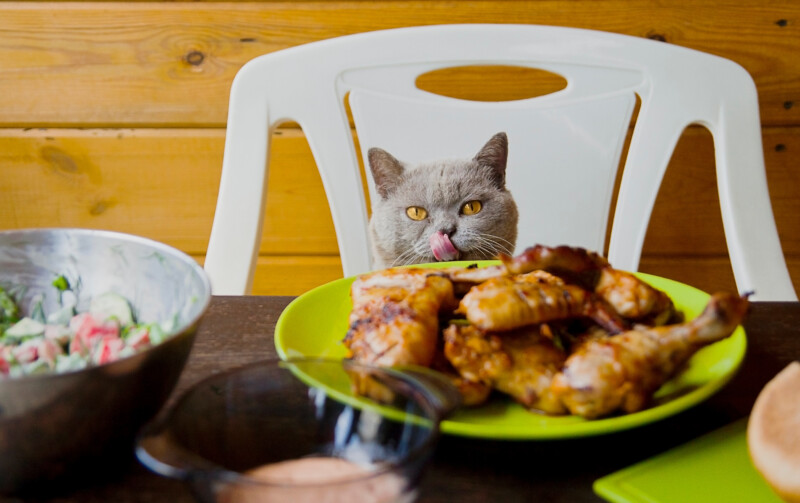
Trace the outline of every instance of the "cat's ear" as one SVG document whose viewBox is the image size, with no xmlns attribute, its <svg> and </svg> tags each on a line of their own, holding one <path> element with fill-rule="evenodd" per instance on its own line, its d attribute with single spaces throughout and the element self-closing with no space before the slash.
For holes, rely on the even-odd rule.
<svg viewBox="0 0 800 503">
<path fill-rule="evenodd" d="M 402 164 L 389 153 L 379 148 L 371 148 L 368 152 L 368 159 L 378 193 L 385 199 L 399 185 L 404 169 Z"/>
<path fill-rule="evenodd" d="M 493 179 L 500 189 L 505 188 L 505 178 L 508 149 L 508 140 L 505 132 L 501 132 L 494 135 L 482 148 L 475 156 L 473 160 L 484 166 L 491 168 L 493 175 Z"/>
</svg>

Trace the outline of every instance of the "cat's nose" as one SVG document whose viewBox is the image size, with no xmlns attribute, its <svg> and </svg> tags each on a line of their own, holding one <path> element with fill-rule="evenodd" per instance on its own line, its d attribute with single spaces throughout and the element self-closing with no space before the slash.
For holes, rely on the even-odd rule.
<svg viewBox="0 0 800 503">
<path fill-rule="evenodd" d="M 440 231 L 441 232 L 449 237 L 453 236 L 457 230 L 456 226 L 447 226 L 441 228 Z"/>
</svg>

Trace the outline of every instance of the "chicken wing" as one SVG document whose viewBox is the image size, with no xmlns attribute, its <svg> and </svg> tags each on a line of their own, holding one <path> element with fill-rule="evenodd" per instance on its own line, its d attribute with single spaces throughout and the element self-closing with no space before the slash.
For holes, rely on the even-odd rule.
<svg viewBox="0 0 800 503">
<path fill-rule="evenodd" d="M 563 278 L 569 283 L 579 285 L 594 293 L 608 304 L 622 317 L 636 322 L 656 325 L 680 321 L 670 298 L 664 292 L 652 287 L 631 273 L 614 269 L 602 256 L 581 248 L 565 246 L 551 247 L 539 245 L 527 249 L 517 256 L 499 255 L 501 260 L 510 274 L 520 274 L 535 270 L 544 270 Z"/>
<path fill-rule="evenodd" d="M 367 274 L 356 279 L 350 288 L 353 306 L 349 319 L 349 329 L 343 341 L 353 360 L 363 363 L 380 366 L 414 365 L 429 366 L 433 360 L 437 344 L 440 311 L 452 310 L 456 305 L 452 284 L 449 279 L 420 268 L 398 268 Z M 353 383 L 356 392 L 377 398 L 385 394 L 385 390 L 377 389 L 374 381 L 353 376 Z"/>
<path fill-rule="evenodd" d="M 473 287 L 462 299 L 457 311 L 464 314 L 471 323 L 483 331 L 492 332 L 506 331 L 534 324 L 577 317 L 589 317 L 612 333 L 617 333 L 627 328 L 625 321 L 590 292 L 579 286 L 565 284 L 561 281 L 550 280 L 548 273 L 538 273 L 534 275 L 528 275 L 493 278 Z"/>
<path fill-rule="evenodd" d="M 388 366 L 407 364 L 428 366 L 432 362 L 437 340 L 440 310 L 452 310 L 456 303 L 451 282 L 446 278 L 433 274 L 424 269 L 400 269 L 381 271 L 365 275 L 355 280 L 351 288 L 353 307 L 349 320 L 350 326 L 343 343 L 350 351 L 351 357 L 359 361 L 377 365 Z"/>
</svg>

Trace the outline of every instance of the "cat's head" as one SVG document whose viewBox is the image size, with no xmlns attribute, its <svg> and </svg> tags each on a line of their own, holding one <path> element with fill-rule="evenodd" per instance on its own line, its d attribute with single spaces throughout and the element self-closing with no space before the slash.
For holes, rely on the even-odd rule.
<svg viewBox="0 0 800 503">
<path fill-rule="evenodd" d="M 518 214 L 513 198 L 505 186 L 505 177 L 508 148 L 506 133 L 498 133 L 489 140 L 472 159 L 446 160 L 422 163 L 414 166 L 407 166 L 382 149 L 372 147 L 367 154 L 379 198 L 372 205 L 373 211 L 370 226 L 376 268 L 444 260 L 475 260 L 495 258 L 498 252 L 513 253 L 516 241 Z"/>
</svg>

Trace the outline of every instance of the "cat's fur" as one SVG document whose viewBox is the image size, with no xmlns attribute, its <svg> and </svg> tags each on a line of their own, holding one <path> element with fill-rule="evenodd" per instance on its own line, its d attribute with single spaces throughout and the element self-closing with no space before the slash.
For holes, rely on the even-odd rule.
<svg viewBox="0 0 800 503">
<path fill-rule="evenodd" d="M 489 140 L 473 159 L 435 161 L 407 167 L 383 149 L 371 148 L 367 155 L 379 197 L 374 203 L 370 226 L 375 269 L 417 263 L 433 262 L 437 260 L 433 250 L 436 239 L 454 253 L 444 259 L 475 260 L 496 258 L 497 252 L 513 253 L 517 236 L 518 211 L 512 196 L 505 186 L 505 177 L 508 148 L 506 133 L 498 133 Z M 427 218 L 416 222 L 406 215 L 407 208 L 415 206 L 427 209 Z M 482 209 L 475 214 L 467 215 L 462 212 L 464 204 L 473 200 L 481 201 Z"/>
</svg>

